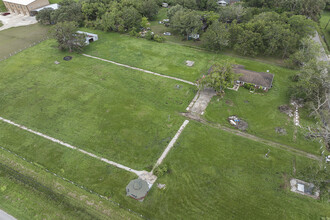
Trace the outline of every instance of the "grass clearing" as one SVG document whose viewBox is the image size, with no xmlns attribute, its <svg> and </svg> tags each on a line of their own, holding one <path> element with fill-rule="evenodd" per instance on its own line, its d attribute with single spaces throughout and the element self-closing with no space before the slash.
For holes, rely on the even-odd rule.
<svg viewBox="0 0 330 220">
<path fill-rule="evenodd" d="M 264 157 L 268 150 L 269 146 L 252 141 L 191 121 L 183 132 L 175 146 L 170 152 L 164 163 L 170 167 L 170 172 L 157 180 L 158 183 L 166 184 L 166 190 L 161 190 L 156 187 L 153 188 L 144 202 L 140 204 L 133 201 L 127 200 L 131 207 L 150 218 L 161 219 L 318 219 L 325 216 L 330 216 L 330 211 L 327 203 L 312 199 L 290 192 L 287 185 L 290 177 L 294 176 L 292 164 L 295 160 L 297 173 L 309 166 L 319 166 L 316 162 L 302 157 L 296 156 L 283 150 L 271 149 L 270 159 Z"/>
<path fill-rule="evenodd" d="M 7 169 L 1 165 L 0 169 L 0 187 L 2 190 L 0 194 L 0 208 L 12 214 L 19 219 L 109 219 L 107 218 L 116 219 L 138 219 L 136 215 L 130 212 L 126 209 L 110 202 L 100 198 L 96 195 L 86 191 L 48 172 L 45 172 L 45 168 L 40 164 L 36 163 L 32 164 L 10 153 L 1 149 L 0 154 L 1 163 L 7 165 Z M 71 169 L 77 173 L 81 172 L 80 165 L 82 161 L 78 161 Z M 90 169 L 98 173 L 97 164 L 95 169 L 95 164 L 91 163 Z M 119 180 L 114 177 L 112 181 L 108 181 L 108 186 Z M 38 146 L 40 148 L 48 146 L 46 142 Z M 38 141 L 27 138 L 36 145 L 38 145 Z M 8 172 L 8 167 L 19 172 Z M 66 176 L 62 172 L 58 172 L 59 175 Z M 63 165 L 61 160 L 59 160 L 59 166 Z M 64 167 L 66 172 L 70 167 Z M 81 158 L 85 162 L 84 158 Z M 89 175 L 87 171 L 86 174 Z"/>
<path fill-rule="evenodd" d="M 0 31 L 0 60 L 4 58 L 9 56 L 9 55 L 24 49 L 29 46 L 44 39 L 48 34 L 49 28 L 48 26 L 43 26 L 39 24 L 33 24 L 33 25 L 17 27 L 12 28 Z"/>
<path fill-rule="evenodd" d="M 251 94 L 248 89 L 240 88 L 238 92 L 230 90 L 227 90 L 223 99 L 216 97 L 213 98 L 206 111 L 205 118 L 210 120 L 232 128 L 227 119 L 229 116 L 236 115 L 248 123 L 249 125 L 247 132 L 254 135 L 276 142 L 281 143 L 318 155 L 319 153 L 319 145 L 317 141 L 307 140 L 304 136 L 306 131 L 305 129 L 294 126 L 293 119 L 289 117 L 285 114 L 280 112 L 278 108 L 280 106 L 289 103 L 288 94 L 287 95 L 289 83 L 284 83 L 289 81 L 289 76 L 282 72 L 277 72 L 275 75 L 273 88 L 269 90 L 269 92 L 261 94 Z M 300 124 L 304 127 L 316 122 L 312 119 L 307 117 L 307 113 L 300 109 Z M 275 128 L 280 127 L 285 129 L 287 133 L 286 135 L 276 133 Z M 296 137 L 294 138 L 295 129 L 297 130 Z"/>
<path fill-rule="evenodd" d="M 63 61 L 63 57 L 69 54 L 57 52 L 55 41 L 47 41 L 21 53 L 2 63 L 2 68 L 0 88 L 1 93 L 0 98 L 2 105 L 0 109 L 0 115 L 3 117 L 60 140 L 135 169 L 145 169 L 153 164 L 160 155 L 184 120 L 177 113 L 184 110 L 195 95 L 195 87 L 174 81 L 157 77 L 82 56 L 74 54 L 71 62 Z M 54 64 L 55 60 L 61 61 L 59 65 Z"/>
<path fill-rule="evenodd" d="M 220 62 L 227 59 L 239 64 L 243 65 L 248 69 L 256 71 L 265 72 L 268 70 L 275 75 L 272 89 L 263 95 L 252 95 L 242 87 L 238 92 L 228 91 L 225 98 L 233 102 L 234 106 L 229 106 L 223 103 L 226 101 L 216 102 L 217 96 L 206 110 L 206 119 L 226 125 L 228 125 L 227 117 L 231 115 L 236 114 L 246 120 L 250 123 L 250 128 L 248 132 L 261 137 L 267 138 L 276 142 L 287 144 L 312 153 L 318 153 L 318 145 L 314 142 L 306 140 L 303 136 L 303 132 L 300 128 L 295 141 L 293 138 L 294 129 L 292 120 L 287 117 L 278 111 L 278 106 L 290 103 L 288 86 L 292 85 L 290 77 L 298 72 L 273 65 L 258 62 L 247 59 L 235 58 L 221 54 L 217 54 L 182 46 L 167 44 L 161 44 L 142 39 L 138 39 L 113 33 L 106 33 L 98 31 L 100 40 L 87 47 L 85 53 L 107 59 L 164 74 L 173 76 L 192 81 L 196 80 L 203 74 L 205 74 L 212 64 L 216 61 Z M 280 136 L 275 133 L 275 126 L 285 127 L 288 133 L 288 136 Z M 307 118 L 305 113 L 301 112 L 301 122 L 303 126 L 316 122 Z M 192 67 L 185 66 L 185 60 L 194 60 L 196 64 Z M 250 105 L 244 103 L 245 100 L 249 100 Z"/>
</svg>

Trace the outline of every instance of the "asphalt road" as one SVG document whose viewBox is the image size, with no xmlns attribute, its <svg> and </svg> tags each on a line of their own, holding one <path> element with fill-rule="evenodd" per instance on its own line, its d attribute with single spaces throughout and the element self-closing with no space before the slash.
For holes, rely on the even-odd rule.
<svg viewBox="0 0 330 220">
<path fill-rule="evenodd" d="M 0 220 L 15 220 L 17 219 L 12 216 L 1 210 L 0 211 Z"/>
</svg>

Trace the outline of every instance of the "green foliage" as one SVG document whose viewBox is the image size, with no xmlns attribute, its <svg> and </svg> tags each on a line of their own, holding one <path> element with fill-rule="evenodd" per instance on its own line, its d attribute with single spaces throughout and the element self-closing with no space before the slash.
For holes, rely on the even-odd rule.
<svg viewBox="0 0 330 220">
<path fill-rule="evenodd" d="M 163 164 L 155 168 L 154 173 L 157 177 L 161 177 L 165 175 L 165 174 L 170 172 L 170 170 L 167 164 Z"/>
<path fill-rule="evenodd" d="M 311 61 L 316 59 L 320 54 L 320 46 L 310 38 L 309 37 L 307 38 L 303 38 L 300 42 L 300 46 L 299 50 L 292 54 L 285 62 L 288 66 L 294 68 L 301 67 L 305 64 L 311 62 Z"/>
<path fill-rule="evenodd" d="M 136 28 L 132 28 L 130 32 L 129 33 L 130 36 L 135 37 L 139 37 L 140 35 L 137 31 L 137 29 Z"/>
<path fill-rule="evenodd" d="M 233 63 L 227 60 L 221 63 L 216 63 L 212 65 L 207 75 L 202 77 L 199 82 L 202 87 L 210 87 L 214 89 L 217 93 L 224 93 L 224 90 L 229 87 L 233 85 L 234 81 L 235 81 L 239 78 L 238 74 L 235 74 L 232 69 Z"/>
<path fill-rule="evenodd" d="M 226 26 L 225 24 L 218 22 L 220 21 L 215 21 L 207 30 L 205 34 L 203 36 L 204 44 L 207 48 L 220 51 L 229 46 L 230 36 L 229 30 Z"/>
<path fill-rule="evenodd" d="M 51 13 L 51 19 L 54 23 L 63 22 L 75 22 L 79 25 L 82 25 L 83 19 L 82 7 L 81 4 L 73 0 L 63 0 L 58 4 L 60 5 L 59 9 L 55 10 Z"/>
<path fill-rule="evenodd" d="M 147 31 L 145 35 L 145 39 L 149 40 L 153 40 L 154 36 L 153 32 L 149 31 Z"/>
<path fill-rule="evenodd" d="M 153 40 L 159 43 L 161 43 L 165 42 L 165 38 L 162 36 L 155 34 L 153 38 Z"/>
<path fill-rule="evenodd" d="M 309 166 L 302 170 L 297 174 L 298 178 L 303 180 L 314 184 L 316 188 L 319 188 L 320 192 L 320 196 L 322 200 L 327 201 L 330 199 L 330 183 L 329 185 L 330 170 L 328 169 L 326 164 L 324 164 L 320 167 L 314 166 Z"/>
<path fill-rule="evenodd" d="M 294 0 L 279 0 L 275 1 L 269 0 L 244 0 L 246 1 L 248 6 L 255 7 L 265 7 L 276 10 L 276 11 L 281 12 L 285 11 L 299 15 L 304 15 L 305 17 L 309 17 L 316 21 L 317 20 L 319 19 L 320 14 L 325 7 L 326 5 L 326 1 L 328 0 L 298 0 L 300 1 Z"/>
<path fill-rule="evenodd" d="M 171 23 L 171 27 L 175 30 L 186 36 L 187 40 L 190 34 L 198 34 L 203 24 L 201 18 L 201 17 L 196 11 L 186 10 L 178 10 L 173 16 L 170 21 Z"/>
<path fill-rule="evenodd" d="M 249 90 L 254 90 L 255 88 L 254 84 L 248 83 L 244 83 L 244 88 L 248 89 Z"/>
<path fill-rule="evenodd" d="M 141 22 L 141 26 L 143 29 L 147 29 L 150 28 L 150 24 L 147 17 L 142 17 Z"/>
<path fill-rule="evenodd" d="M 86 38 L 84 35 L 76 33 L 78 28 L 78 26 L 76 22 L 60 22 L 55 25 L 52 29 L 52 34 L 53 38 L 57 41 L 59 49 L 62 50 L 69 50 L 67 51 L 71 52 L 75 51 L 78 52 L 82 51 L 82 50 L 85 45 Z"/>
<path fill-rule="evenodd" d="M 36 16 L 36 20 L 40 23 L 45 25 L 49 25 L 54 23 L 56 22 L 52 21 L 52 14 L 54 10 L 51 8 L 46 8 L 38 12 L 38 14 Z"/>
</svg>

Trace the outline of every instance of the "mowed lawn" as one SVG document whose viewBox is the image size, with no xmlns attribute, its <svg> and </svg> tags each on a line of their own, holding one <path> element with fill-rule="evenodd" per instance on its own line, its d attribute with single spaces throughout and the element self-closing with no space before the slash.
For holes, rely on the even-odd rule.
<svg viewBox="0 0 330 220">
<path fill-rule="evenodd" d="M 263 72 L 269 71 L 274 74 L 273 88 L 269 92 L 262 95 L 251 94 L 242 87 L 238 92 L 227 91 L 225 97 L 218 102 L 216 96 L 206 110 L 206 119 L 229 126 L 227 120 L 228 116 L 237 115 L 245 120 L 249 123 L 249 128 L 247 132 L 268 139 L 278 142 L 290 145 L 303 150 L 314 153 L 318 153 L 319 145 L 315 142 L 304 139 L 305 130 L 301 129 L 297 130 L 296 138 L 293 137 L 294 129 L 292 117 L 290 119 L 284 114 L 279 112 L 278 107 L 281 105 L 289 104 L 290 100 L 289 88 L 293 83 L 290 78 L 297 73 L 296 71 L 277 66 L 246 59 L 238 58 L 195 49 L 183 46 L 164 43 L 163 44 L 135 38 L 115 33 L 106 33 L 99 31 L 93 31 L 99 34 L 99 40 L 95 42 L 85 49 L 85 53 L 122 63 L 189 80 L 194 81 L 207 72 L 210 66 L 215 62 L 222 62 L 225 60 L 230 60 L 238 64 L 244 65 L 246 69 Z M 300 119 L 302 125 L 306 125 L 316 123 L 303 112 Z M 283 136 L 278 135 L 275 131 L 275 127 L 281 127 L 286 129 L 288 134 Z M 192 67 L 185 66 L 185 60 L 194 60 L 196 64 Z M 225 104 L 227 100 L 229 104 Z"/>
<path fill-rule="evenodd" d="M 330 215 L 329 203 L 316 200 L 290 192 L 289 185 L 290 176 L 297 177 L 293 172 L 293 164 L 295 164 L 297 174 L 304 170 L 307 166 L 319 166 L 316 162 L 292 154 L 285 151 L 271 148 L 270 158 L 266 159 L 265 155 L 268 150 L 269 146 L 255 142 L 215 129 L 194 122 L 190 122 L 180 137 L 174 148 L 164 162 L 170 167 L 170 173 L 158 179 L 157 182 L 166 184 L 166 190 L 161 190 L 156 187 L 152 189 L 145 201 L 141 205 L 130 201 L 131 205 L 141 206 L 140 210 L 148 210 L 148 217 L 156 219 L 319 219 Z"/>
<path fill-rule="evenodd" d="M 178 113 L 184 111 L 194 96 L 196 87 L 172 80 L 162 78 L 118 66 L 79 55 L 59 52 L 54 41 L 46 41 L 15 56 L 1 63 L 0 84 L 0 116 L 73 145 L 136 169 L 150 169 L 180 127 L 184 120 Z M 64 61 L 63 58 L 66 54 L 74 57 L 71 61 Z M 61 63 L 57 65 L 53 61 L 58 61 Z"/>
<path fill-rule="evenodd" d="M 33 24 L 33 25 L 17 27 L 12 28 L 0 31 L 0 60 L 5 58 L 12 54 L 21 50 L 23 50 L 27 47 L 29 47 L 35 43 L 37 43 L 41 41 L 47 37 L 49 33 L 49 27 L 47 26 L 43 26 L 39 24 Z"/>
<path fill-rule="evenodd" d="M 217 97 L 213 98 L 208 107 L 205 114 L 205 119 L 219 123 L 228 127 L 233 128 L 228 121 L 228 117 L 235 115 L 242 119 L 248 123 L 248 128 L 246 132 L 275 142 L 281 143 L 318 155 L 320 145 L 317 140 L 308 139 L 304 138 L 308 131 L 306 128 L 308 125 L 312 125 L 316 123 L 313 119 L 308 117 L 308 115 L 304 109 L 299 110 L 301 128 L 293 125 L 293 118 L 279 111 L 278 107 L 285 104 L 289 103 L 288 87 L 290 84 L 289 79 L 287 79 L 288 84 L 284 80 L 287 76 L 283 74 L 281 79 L 281 71 L 274 77 L 274 86 L 268 93 L 260 94 L 252 94 L 246 88 L 241 87 L 238 92 L 230 90 L 226 90 L 225 96 L 221 99 Z M 276 132 L 275 128 L 282 128 L 286 130 L 287 134 L 280 134 Z"/>
</svg>

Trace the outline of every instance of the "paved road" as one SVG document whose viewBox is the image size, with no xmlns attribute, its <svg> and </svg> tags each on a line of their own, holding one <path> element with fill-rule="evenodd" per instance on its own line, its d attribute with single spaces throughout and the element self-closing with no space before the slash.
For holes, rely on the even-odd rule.
<svg viewBox="0 0 330 220">
<path fill-rule="evenodd" d="M 12 216 L 1 210 L 0 211 L 0 220 L 15 220 L 17 219 Z"/>
</svg>

